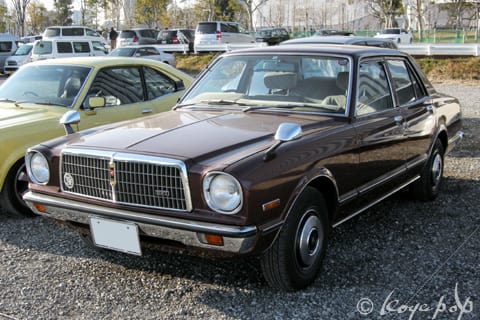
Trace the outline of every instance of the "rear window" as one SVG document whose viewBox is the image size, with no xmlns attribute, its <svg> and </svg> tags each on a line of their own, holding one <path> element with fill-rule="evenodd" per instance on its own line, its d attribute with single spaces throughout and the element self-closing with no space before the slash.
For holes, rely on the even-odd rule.
<svg viewBox="0 0 480 320">
<path fill-rule="evenodd" d="M 62 35 L 65 36 L 84 36 L 84 28 L 64 28 L 62 31 Z"/>
<path fill-rule="evenodd" d="M 215 22 L 211 22 L 207 23 L 199 23 L 197 27 L 197 32 L 203 34 L 212 34 L 216 33 L 217 25 L 217 23 Z"/>
<path fill-rule="evenodd" d="M 4 41 L 0 42 L 0 52 L 10 52 L 12 49 L 12 41 Z"/>
<path fill-rule="evenodd" d="M 156 36 L 156 32 L 153 30 L 140 30 L 139 33 L 142 37 L 155 38 Z"/>
<path fill-rule="evenodd" d="M 60 36 L 60 28 L 47 28 L 45 32 L 45 37 L 51 37 Z"/>
<path fill-rule="evenodd" d="M 34 46 L 33 53 L 39 55 L 51 54 L 52 52 L 52 42 L 50 41 L 37 41 Z"/>
<path fill-rule="evenodd" d="M 130 38 L 134 38 L 136 35 L 134 31 L 122 31 L 119 36 L 121 38 L 126 39 Z"/>
</svg>

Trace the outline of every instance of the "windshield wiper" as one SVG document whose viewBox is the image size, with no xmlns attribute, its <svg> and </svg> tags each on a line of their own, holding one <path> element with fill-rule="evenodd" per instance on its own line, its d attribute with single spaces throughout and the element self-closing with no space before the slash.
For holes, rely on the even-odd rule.
<svg viewBox="0 0 480 320">
<path fill-rule="evenodd" d="M 238 100 L 220 99 L 217 99 L 213 100 L 201 100 L 200 103 L 202 103 L 210 105 L 231 105 L 248 106 L 248 104 L 240 102 L 236 101 Z"/>
<path fill-rule="evenodd" d="M 340 111 L 341 110 L 336 110 L 326 107 L 315 104 L 301 103 L 289 103 L 291 104 L 270 105 L 262 105 L 250 106 L 241 110 L 244 112 L 248 112 L 248 111 L 265 109 L 276 108 L 303 108 L 322 109 L 328 111 L 329 113 L 336 112 Z"/>
<path fill-rule="evenodd" d="M 55 106 L 68 107 L 67 105 L 53 102 L 49 101 L 41 101 L 39 102 L 33 102 L 31 103 L 42 105 Z"/>
<path fill-rule="evenodd" d="M 221 105 L 219 106 L 226 105 L 233 105 L 244 106 L 248 106 L 248 104 L 236 101 L 237 100 L 220 99 L 217 99 L 213 100 L 202 100 L 195 102 L 183 104 L 179 104 L 174 107 L 173 110 L 175 110 L 179 108 L 191 106 L 200 104 L 215 105 Z"/>
</svg>

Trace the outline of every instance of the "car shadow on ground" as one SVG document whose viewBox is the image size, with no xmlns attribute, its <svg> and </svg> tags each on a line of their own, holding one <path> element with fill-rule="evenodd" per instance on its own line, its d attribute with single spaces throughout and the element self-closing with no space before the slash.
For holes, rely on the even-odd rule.
<svg viewBox="0 0 480 320">
<path fill-rule="evenodd" d="M 383 274 L 385 269 L 402 273 L 404 268 L 408 270 L 412 261 L 418 262 L 417 274 L 412 276 L 419 279 L 430 273 L 450 250 L 442 244 L 449 243 L 453 248 L 464 240 L 462 236 L 471 231 L 478 219 L 474 214 L 466 215 L 461 213 L 480 206 L 480 200 L 469 196 L 471 188 L 479 188 L 479 181 L 459 180 L 446 177 L 443 192 L 435 202 L 419 202 L 411 200 L 407 191 L 402 191 L 334 229 L 319 280 L 312 286 L 313 290 L 321 288 L 332 290 L 353 285 L 369 286 L 383 280 L 376 277 Z M 67 257 L 87 259 L 101 259 L 130 269 L 183 278 L 209 283 L 221 284 L 228 287 L 268 290 L 256 258 L 225 260 L 204 259 L 199 257 L 162 252 L 147 248 L 142 257 L 133 256 L 108 250 L 94 248 L 84 241 L 78 233 L 61 227 L 55 223 L 42 217 L 32 218 L 24 218 L 3 214 L 0 239 L 4 245 L 15 248 L 28 254 L 39 252 Z"/>
</svg>

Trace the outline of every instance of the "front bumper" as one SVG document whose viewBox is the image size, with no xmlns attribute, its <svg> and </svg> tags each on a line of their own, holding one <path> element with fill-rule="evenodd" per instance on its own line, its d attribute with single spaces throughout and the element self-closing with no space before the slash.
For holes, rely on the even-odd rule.
<svg viewBox="0 0 480 320">
<path fill-rule="evenodd" d="M 194 221 L 190 221 L 169 217 L 162 217 L 119 209 L 107 207 L 60 198 L 50 196 L 43 194 L 35 193 L 30 191 L 24 195 L 24 199 L 32 211 L 43 216 L 59 220 L 73 222 L 88 225 L 92 215 L 117 220 L 132 222 L 136 224 L 143 235 L 166 240 L 176 241 L 186 246 L 201 249 L 215 250 L 221 252 L 239 254 L 247 253 L 252 251 L 257 239 L 258 231 L 255 226 L 234 226 Z M 203 235 L 212 234 L 222 236 L 223 240 L 222 246 L 208 244 L 201 241 Z M 44 209 L 40 212 L 37 205 L 41 205 Z"/>
</svg>

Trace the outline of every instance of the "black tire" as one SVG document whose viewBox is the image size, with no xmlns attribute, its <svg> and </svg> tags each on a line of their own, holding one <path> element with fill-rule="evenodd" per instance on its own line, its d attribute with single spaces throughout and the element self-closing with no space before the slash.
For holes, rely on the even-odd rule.
<svg viewBox="0 0 480 320">
<path fill-rule="evenodd" d="M 288 291 L 303 289 L 312 283 L 320 270 L 327 244 L 329 230 L 327 208 L 325 201 L 321 193 L 312 187 L 307 187 L 298 198 L 292 208 L 277 238 L 270 248 L 260 258 L 263 274 L 270 286 L 277 289 Z"/>
<path fill-rule="evenodd" d="M 1 205 L 9 212 L 13 214 L 27 216 L 34 216 L 34 214 L 27 206 L 22 197 L 24 193 L 28 190 L 28 180 L 24 161 L 25 160 L 21 159 L 11 168 L 6 178 L 0 197 Z"/>
<path fill-rule="evenodd" d="M 423 201 L 433 201 L 438 195 L 441 188 L 443 179 L 444 157 L 444 148 L 442 143 L 438 140 L 437 140 L 432 150 L 432 152 L 421 174 L 420 178 L 411 185 L 410 192 L 415 199 Z"/>
</svg>

